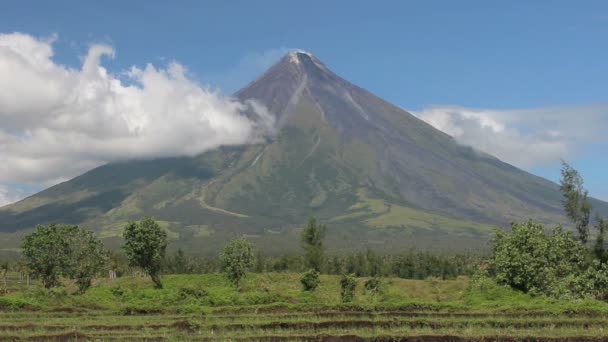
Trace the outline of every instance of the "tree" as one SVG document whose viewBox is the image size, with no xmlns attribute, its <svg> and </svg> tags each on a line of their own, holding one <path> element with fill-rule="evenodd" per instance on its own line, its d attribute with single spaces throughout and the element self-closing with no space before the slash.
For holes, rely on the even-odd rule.
<svg viewBox="0 0 608 342">
<path fill-rule="evenodd" d="M 4 289 L 5 291 L 7 288 L 7 276 L 8 272 L 11 268 L 11 266 L 8 260 L 5 260 L 0 263 L 0 270 L 2 273 Z"/>
<path fill-rule="evenodd" d="M 69 237 L 75 234 L 79 226 L 71 225 L 62 225 L 52 224 L 50 225 L 37 225 L 35 231 L 25 236 L 22 244 L 23 254 L 27 268 L 30 270 L 32 275 L 40 278 L 44 287 L 48 289 L 60 284 L 59 280 L 60 276 L 65 275 L 70 265 L 70 254 L 71 246 Z"/>
<path fill-rule="evenodd" d="M 165 271 L 174 274 L 187 274 L 192 273 L 192 267 L 191 263 L 189 259 L 180 247 L 173 256 L 166 261 Z"/>
<path fill-rule="evenodd" d="M 71 278 L 75 280 L 80 293 L 84 293 L 91 285 L 93 277 L 105 269 L 108 264 L 109 255 L 102 242 L 94 236 L 92 231 L 81 229 L 76 229 L 70 236 L 66 237 L 70 244 L 69 255 L 69 266 L 65 273 Z"/>
<path fill-rule="evenodd" d="M 343 303 L 347 303 L 353 301 L 355 295 L 356 285 L 357 283 L 355 274 L 344 274 L 340 280 L 341 290 L 341 299 Z"/>
<path fill-rule="evenodd" d="M 326 225 L 317 225 L 315 218 L 310 218 L 307 225 L 302 232 L 301 238 L 302 246 L 305 251 L 305 261 L 308 268 L 320 271 L 324 258 L 323 240 L 326 233 Z"/>
<path fill-rule="evenodd" d="M 594 247 L 594 253 L 596 257 L 600 262 L 600 263 L 605 264 L 608 260 L 608 253 L 605 248 L 604 237 L 605 239 L 605 234 L 608 229 L 608 219 L 600 218 L 598 215 L 597 219 L 597 223 L 596 227 L 598 231 L 598 235 Z"/>
<path fill-rule="evenodd" d="M 125 244 L 122 249 L 124 249 L 131 267 L 139 267 L 149 274 L 156 288 L 162 288 L 162 283 L 159 274 L 161 270 L 163 260 L 165 256 L 167 244 L 167 232 L 151 218 L 147 217 L 138 222 L 129 222 L 124 229 Z"/>
<path fill-rule="evenodd" d="M 562 160 L 561 178 L 560 183 L 560 190 L 564 198 L 563 201 L 564 208 L 568 217 L 575 225 L 580 241 L 586 245 L 589 235 L 589 228 L 588 228 L 592 206 L 588 200 L 588 192 L 583 186 L 583 180 L 578 171 Z"/>
<path fill-rule="evenodd" d="M 228 242 L 220 255 L 220 262 L 223 271 L 231 282 L 240 290 L 240 282 L 250 268 L 253 267 L 255 259 L 254 246 L 247 240 L 243 237 L 237 237 Z"/>
<path fill-rule="evenodd" d="M 552 232 L 546 233 L 542 224 L 530 220 L 525 224 L 513 224 L 510 235 L 498 229 L 492 243 L 492 257 L 490 261 L 490 274 L 494 276 L 497 282 L 527 293 L 558 298 L 590 298 L 604 296 L 606 275 L 607 268 L 600 265 L 598 261 L 590 262 L 587 250 L 583 244 L 573 238 L 570 232 L 565 231 L 560 227 L 555 228 Z"/>
<path fill-rule="evenodd" d="M 315 291 L 318 286 L 320 283 L 319 272 L 313 269 L 311 269 L 303 274 L 300 280 L 301 283 L 304 291 Z"/>
</svg>

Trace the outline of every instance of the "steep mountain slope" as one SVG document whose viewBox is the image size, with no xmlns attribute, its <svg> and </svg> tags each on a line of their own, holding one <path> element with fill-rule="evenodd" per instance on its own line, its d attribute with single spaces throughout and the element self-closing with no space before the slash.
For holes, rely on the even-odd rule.
<svg viewBox="0 0 608 342">
<path fill-rule="evenodd" d="M 129 162 L 106 165 L 12 205 L 0 209 L 0 231 L 11 232 L 29 228 L 37 223 L 58 222 L 82 223 L 95 229 L 110 242 L 117 243 L 124 221 L 150 215 L 161 220 L 179 245 L 202 252 L 215 250 L 226 238 L 235 234 L 246 234 L 270 251 L 282 252 L 295 248 L 298 242 L 296 229 L 312 214 L 330 224 L 330 244 L 340 248 L 371 248 L 398 249 L 406 246 L 469 249 L 481 247 L 494 226 L 532 217 L 551 223 L 563 222 L 560 195 L 555 184 L 527 173 L 488 155 L 458 144 L 453 138 L 437 130 L 403 110 L 344 80 L 332 72 L 314 56 L 304 52 L 290 52 L 260 77 L 235 95 L 242 100 L 254 99 L 266 105 L 277 117 L 278 133 L 264 144 L 219 149 L 193 158 L 178 158 Z M 13 246 L 19 234 L 4 233 L 6 246 Z M 605 211 L 606 203 L 595 201 L 596 207 Z"/>
</svg>

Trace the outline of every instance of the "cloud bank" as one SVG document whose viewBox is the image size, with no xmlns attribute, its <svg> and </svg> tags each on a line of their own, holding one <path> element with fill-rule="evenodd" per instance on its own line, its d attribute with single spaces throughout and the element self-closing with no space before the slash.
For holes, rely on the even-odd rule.
<svg viewBox="0 0 608 342">
<path fill-rule="evenodd" d="M 606 130 L 608 126 L 608 103 L 565 107 L 504 110 L 478 109 L 447 105 L 430 106 L 414 114 L 436 128 L 450 134 L 459 142 L 495 156 L 509 163 L 524 168 L 546 165 L 557 161 L 561 158 L 571 159 L 587 145 L 608 141 Z"/>
<path fill-rule="evenodd" d="M 188 78 L 186 69 L 175 61 L 162 68 L 148 64 L 142 68 L 135 66 L 114 75 L 101 65 L 101 58 L 114 58 L 115 52 L 111 46 L 101 44 L 91 45 L 79 69 L 53 62 L 53 38 L 44 40 L 22 33 L 0 34 L 0 152 L 0 204 L 14 200 L 6 184 L 13 182 L 52 184 L 70 178 L 96 166 L 117 160 L 185 155 L 195 155 L 222 145 L 253 143 L 271 132 L 274 126 L 273 118 L 262 105 L 251 102 L 243 103 L 223 95 Z"/>
</svg>

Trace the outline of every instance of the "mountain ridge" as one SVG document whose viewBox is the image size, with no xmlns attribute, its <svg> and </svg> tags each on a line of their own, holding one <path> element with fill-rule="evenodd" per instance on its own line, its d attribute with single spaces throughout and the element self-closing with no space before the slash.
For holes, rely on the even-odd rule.
<svg viewBox="0 0 608 342">
<path fill-rule="evenodd" d="M 297 248 L 297 229 L 312 215 L 330 224 L 329 243 L 339 249 L 358 248 L 399 249 L 405 246 L 477 248 L 487 241 L 494 227 L 530 217 L 552 224 L 565 223 L 557 185 L 540 177 L 532 175 L 487 154 L 457 143 L 454 138 L 438 130 L 411 114 L 338 76 L 309 52 L 291 51 L 259 77 L 234 94 L 240 101 L 257 100 L 276 116 L 277 132 L 264 143 L 242 146 L 224 147 L 195 156 L 115 163 L 105 165 L 0 210 L 0 231 L 0 235 L 31 228 L 34 224 L 60 221 L 88 225 L 109 241 L 118 244 L 123 223 L 147 214 L 155 217 L 167 228 L 177 245 L 193 249 L 204 247 L 213 249 L 235 234 L 246 234 L 271 251 L 284 252 Z M 593 200 L 600 210 L 606 210 L 605 203 Z M 8 238 L 1 248 L 15 242 Z"/>
</svg>

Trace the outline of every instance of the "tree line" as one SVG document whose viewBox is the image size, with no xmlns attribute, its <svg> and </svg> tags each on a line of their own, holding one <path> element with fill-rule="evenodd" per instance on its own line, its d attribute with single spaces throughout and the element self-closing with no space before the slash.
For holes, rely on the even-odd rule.
<svg viewBox="0 0 608 342">
<path fill-rule="evenodd" d="M 168 240 L 166 231 L 152 218 L 146 217 L 139 221 L 128 222 L 124 227 L 123 236 L 125 241 L 121 253 L 111 252 L 104 245 L 91 231 L 75 225 L 58 224 L 40 225 L 23 239 L 21 259 L 11 262 L 7 259 L 0 263 L 0 269 L 6 280 L 6 273 L 11 269 L 22 271 L 39 280 L 46 289 L 61 286 L 61 278 L 72 279 L 77 286 L 79 293 L 83 293 L 90 287 L 94 277 L 115 277 L 137 273 L 148 275 L 156 288 L 162 288 L 161 274 L 185 274 L 223 272 L 237 288 L 247 272 L 302 272 L 318 279 L 319 274 L 351 275 L 355 277 L 386 277 L 391 276 L 412 279 L 424 279 L 430 277 L 448 279 L 463 275 L 473 275 L 481 258 L 473 254 L 437 255 L 428 252 L 410 251 L 397 255 L 381 255 L 371 250 L 345 255 L 327 256 L 323 242 L 327 229 L 326 225 L 318 224 L 316 218 L 311 218 L 303 229 L 301 235 L 302 254 L 275 256 L 266 256 L 257 251 L 254 245 L 243 237 L 236 237 L 226 244 L 219 256 L 213 257 L 187 255 L 180 249 L 172 255 L 167 255 Z"/>
</svg>

